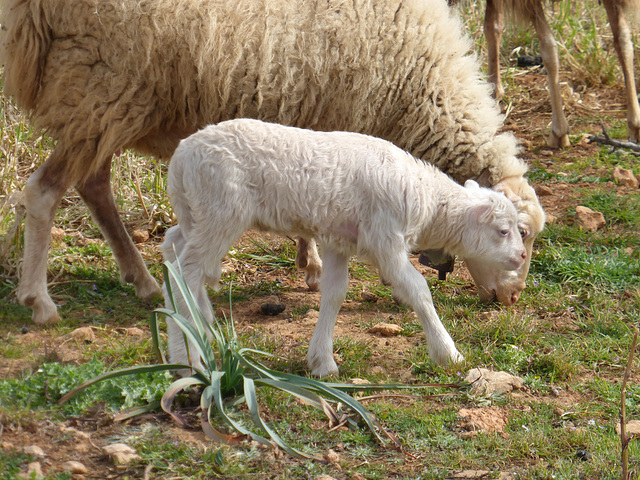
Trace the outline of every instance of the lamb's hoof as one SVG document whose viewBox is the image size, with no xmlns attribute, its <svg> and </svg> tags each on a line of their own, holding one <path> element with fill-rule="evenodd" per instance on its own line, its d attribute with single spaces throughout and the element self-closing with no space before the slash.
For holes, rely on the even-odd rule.
<svg viewBox="0 0 640 480">
<path fill-rule="evenodd" d="M 308 363 L 311 370 L 312 375 L 318 378 L 325 378 L 331 376 L 337 376 L 339 372 L 338 367 L 333 358 L 329 359 L 331 360 L 319 361 L 318 359 L 314 360 L 316 361 L 308 359 Z"/>
<path fill-rule="evenodd" d="M 458 351 L 454 348 L 452 352 L 437 352 L 437 351 L 432 354 L 432 360 L 437 364 L 444 367 L 455 364 L 460 363 L 464 361 L 464 356 Z"/>
<path fill-rule="evenodd" d="M 310 291 L 317 291 L 319 290 L 320 280 L 320 274 L 314 273 L 306 272 L 305 279 L 306 284 L 307 284 Z"/>
<path fill-rule="evenodd" d="M 570 141 L 568 135 L 564 134 L 558 135 L 552 132 L 549 137 L 548 142 L 549 147 L 554 148 L 562 148 L 570 146 Z"/>
</svg>

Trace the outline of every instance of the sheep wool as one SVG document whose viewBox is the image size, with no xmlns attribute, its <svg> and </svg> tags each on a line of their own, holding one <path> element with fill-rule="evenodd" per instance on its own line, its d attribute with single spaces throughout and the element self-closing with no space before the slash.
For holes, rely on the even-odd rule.
<svg viewBox="0 0 640 480">
<path fill-rule="evenodd" d="M 48 0 L 2 0 L 1 5 L 3 29 L 0 56 L 5 66 L 4 91 L 30 112 L 34 121 L 69 150 L 65 167 L 78 182 L 90 176 L 118 150 L 127 147 L 169 159 L 180 139 L 206 125 L 237 117 L 247 117 L 318 130 L 346 130 L 384 138 L 448 173 L 458 181 L 489 175 L 485 184 L 494 185 L 504 178 L 524 174 L 527 166 L 516 157 L 516 140 L 508 133 L 496 135 L 502 120 L 487 83 L 481 78 L 476 57 L 469 54 L 470 41 L 462 35 L 462 25 L 443 0 Z"/>
</svg>

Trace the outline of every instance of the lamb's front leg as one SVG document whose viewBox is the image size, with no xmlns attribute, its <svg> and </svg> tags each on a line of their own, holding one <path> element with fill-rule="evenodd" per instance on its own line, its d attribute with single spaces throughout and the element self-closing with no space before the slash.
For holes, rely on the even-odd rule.
<svg viewBox="0 0 640 480">
<path fill-rule="evenodd" d="M 404 252 L 401 254 L 389 255 L 385 260 L 381 261 L 379 267 L 386 280 L 392 285 L 394 294 L 400 301 L 413 309 L 420 320 L 424 330 L 431 358 L 439 365 L 446 365 L 464 360 L 463 356 L 458 352 L 452 339 L 441 322 L 435 309 L 428 285 L 425 279 L 413 266 Z"/>
<path fill-rule="evenodd" d="M 326 376 L 338 374 L 338 368 L 333 356 L 333 333 L 338 313 L 345 298 L 348 286 L 348 256 L 323 248 L 323 259 L 324 267 L 320 282 L 321 292 L 321 299 L 319 317 L 313 336 L 310 343 L 307 358 L 309 367 L 313 375 L 321 378 Z"/>
</svg>

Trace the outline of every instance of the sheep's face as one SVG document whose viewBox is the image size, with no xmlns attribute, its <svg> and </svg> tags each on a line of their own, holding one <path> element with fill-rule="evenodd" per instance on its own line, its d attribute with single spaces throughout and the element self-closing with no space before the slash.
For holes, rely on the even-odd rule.
<svg viewBox="0 0 640 480">
<path fill-rule="evenodd" d="M 542 209 L 533 190 L 524 178 L 520 177 L 516 179 L 507 179 L 494 186 L 494 190 L 502 192 L 513 202 L 518 213 L 518 228 L 526 253 L 526 257 L 520 267 L 515 270 L 500 269 L 481 258 L 465 258 L 466 265 L 478 288 L 478 292 L 481 300 L 487 302 L 496 300 L 507 306 L 511 305 L 518 300 L 526 285 L 525 281 L 528 274 L 533 244 L 536 237 L 543 230 L 545 217 Z"/>
</svg>

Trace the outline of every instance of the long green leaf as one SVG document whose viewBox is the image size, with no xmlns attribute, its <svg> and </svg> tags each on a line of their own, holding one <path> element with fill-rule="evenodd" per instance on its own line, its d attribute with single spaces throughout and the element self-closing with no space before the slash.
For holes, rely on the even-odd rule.
<svg viewBox="0 0 640 480">
<path fill-rule="evenodd" d="M 161 408 L 174 419 L 180 426 L 184 426 L 187 424 L 182 417 L 172 412 L 171 408 L 176 395 L 186 388 L 193 386 L 206 384 L 195 377 L 186 377 L 177 380 L 171 384 L 165 392 L 161 400 Z"/>
</svg>

